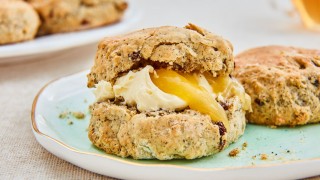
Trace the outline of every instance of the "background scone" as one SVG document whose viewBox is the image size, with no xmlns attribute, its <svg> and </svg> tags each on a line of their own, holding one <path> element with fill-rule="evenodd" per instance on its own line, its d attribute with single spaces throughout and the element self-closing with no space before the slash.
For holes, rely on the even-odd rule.
<svg viewBox="0 0 320 180">
<path fill-rule="evenodd" d="M 127 7 L 127 3 L 122 0 L 45 0 L 47 1 L 39 0 L 27 0 L 36 9 L 40 16 L 42 21 L 42 24 L 38 33 L 40 35 L 73 31 L 91 28 L 105 25 L 110 24 L 116 22 L 120 20 L 124 12 Z"/>
<path fill-rule="evenodd" d="M 158 159 L 162 160 L 186 158 L 192 159 L 217 153 L 239 138 L 243 134 L 245 127 L 245 111 L 249 109 L 250 102 L 241 85 L 234 79 L 229 77 L 234 65 L 231 44 L 222 38 L 189 23 L 186 28 L 170 27 L 163 27 L 146 29 L 121 36 L 104 39 L 99 46 L 94 64 L 88 77 L 88 87 L 96 87 L 95 93 L 98 100 L 91 107 L 91 117 L 88 135 L 93 144 L 109 153 L 124 157 L 131 157 L 137 159 Z M 213 83 L 220 83 L 220 88 L 216 89 Z"/>
<path fill-rule="evenodd" d="M 283 126 L 283 125 L 292 126 L 318 122 L 320 121 L 320 50 L 311 50 L 299 48 L 278 46 L 267 46 L 248 50 L 240 54 L 235 57 L 236 66 L 234 74 L 237 79 L 241 82 L 252 99 L 252 106 L 253 112 L 246 114 L 248 121 L 252 123 L 268 125 Z"/>
<path fill-rule="evenodd" d="M 0 44 L 6 44 L 19 42 L 33 39 L 37 32 L 40 24 L 40 20 L 38 15 L 34 9 L 28 4 L 22 1 L 16 0 L 2 0 L 0 7 Z"/>
</svg>

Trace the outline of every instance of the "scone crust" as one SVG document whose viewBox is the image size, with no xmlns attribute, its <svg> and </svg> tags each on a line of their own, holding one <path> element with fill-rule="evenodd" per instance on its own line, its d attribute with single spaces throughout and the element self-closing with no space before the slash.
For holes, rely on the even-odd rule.
<svg viewBox="0 0 320 180">
<path fill-rule="evenodd" d="M 248 50 L 240 54 L 235 57 L 236 66 L 234 74 L 237 79 L 242 83 L 247 93 L 251 96 L 253 112 L 246 115 L 250 123 L 279 126 L 290 126 L 301 125 L 309 123 L 315 123 L 320 121 L 320 51 L 292 47 L 274 46 L 267 46 Z"/>
<path fill-rule="evenodd" d="M 99 45 L 94 64 L 88 77 L 88 87 L 92 87 L 101 80 L 105 80 L 111 82 L 125 72 L 149 65 L 151 65 L 155 68 L 169 68 L 185 72 L 191 72 L 196 71 L 201 73 L 206 71 L 211 72 L 213 76 L 230 74 L 233 70 L 234 66 L 233 55 L 233 47 L 228 41 L 193 24 L 190 24 L 183 28 L 168 26 L 145 29 L 121 36 L 105 38 Z"/>
<path fill-rule="evenodd" d="M 28 4 L 22 1 L 16 0 L 2 0 L 0 8 L 0 44 L 6 44 L 19 42 L 33 39 L 37 32 L 40 24 L 40 20 L 38 15 L 34 9 Z"/>
<path fill-rule="evenodd" d="M 113 23 L 119 21 L 123 15 L 127 7 L 127 3 L 123 0 L 57 0 L 28 0 L 29 3 L 36 9 L 40 16 L 42 21 L 42 24 L 39 30 L 38 35 L 43 35 L 57 33 L 68 32 L 92 28 L 101 26 Z"/>
<path fill-rule="evenodd" d="M 231 143 L 235 141 L 243 134 L 245 127 L 245 114 L 241 106 L 240 100 L 236 97 L 228 101 L 228 106 L 227 115 L 231 125 L 230 132 L 225 132 L 222 127 L 212 121 L 208 115 L 204 115 L 194 110 L 185 110 L 182 112 L 167 112 L 161 111 L 145 113 L 139 112 L 124 105 L 119 105 L 109 102 L 98 102 L 93 104 L 91 108 L 92 117 L 90 122 L 88 135 L 93 144 L 110 154 L 114 154 L 123 157 L 131 157 L 135 159 L 158 159 L 162 160 L 177 159 L 192 159 L 210 155 L 218 152 L 225 148 Z"/>
</svg>

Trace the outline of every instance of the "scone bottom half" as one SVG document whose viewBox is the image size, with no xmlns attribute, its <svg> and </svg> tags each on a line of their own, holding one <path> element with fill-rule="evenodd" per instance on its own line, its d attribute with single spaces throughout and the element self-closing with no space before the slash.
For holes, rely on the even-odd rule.
<svg viewBox="0 0 320 180">
<path fill-rule="evenodd" d="M 186 28 L 164 27 L 141 30 L 130 34 L 106 39 L 100 43 L 94 66 L 88 76 L 88 87 L 95 87 L 95 93 L 97 100 L 91 107 L 91 119 L 89 127 L 89 137 L 93 144 L 110 154 L 137 159 L 158 159 L 162 160 L 177 159 L 192 159 L 210 155 L 219 152 L 235 141 L 243 134 L 245 127 L 245 111 L 250 110 L 250 98 L 244 91 L 243 87 L 233 78 L 229 75 L 233 68 L 232 48 L 229 42 L 190 23 Z M 139 52 L 140 54 L 132 60 L 132 52 Z M 142 57 L 151 50 L 149 58 Z M 199 59 L 205 56 L 209 59 Z"/>
</svg>

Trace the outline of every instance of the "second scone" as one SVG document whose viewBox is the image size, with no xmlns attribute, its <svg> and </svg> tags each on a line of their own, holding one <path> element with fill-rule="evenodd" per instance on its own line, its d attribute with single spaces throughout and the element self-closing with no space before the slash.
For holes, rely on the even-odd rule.
<svg viewBox="0 0 320 180">
<path fill-rule="evenodd" d="M 320 121 L 320 51 L 300 48 L 279 46 L 268 46 L 264 47 L 254 48 L 241 53 L 235 57 L 236 66 L 234 74 L 237 79 L 241 82 L 252 99 L 252 106 L 253 112 L 246 115 L 250 123 L 278 126 L 290 126 L 301 125 L 309 123 L 315 123 Z"/>
<path fill-rule="evenodd" d="M 190 23 L 184 28 L 173 27 L 169 26 L 145 29 L 121 36 L 105 38 L 100 44 L 96 56 L 95 63 L 88 75 L 88 87 L 96 87 L 95 92 L 97 100 L 91 107 L 91 117 L 88 135 L 93 144 L 108 153 L 123 157 L 131 157 L 135 159 L 158 159 L 162 160 L 177 159 L 192 159 L 210 155 L 219 152 L 235 141 L 243 134 L 245 127 L 245 111 L 250 109 L 250 99 L 240 84 L 233 78 L 229 76 L 233 69 L 234 64 L 231 44 L 223 38 Z"/>
</svg>

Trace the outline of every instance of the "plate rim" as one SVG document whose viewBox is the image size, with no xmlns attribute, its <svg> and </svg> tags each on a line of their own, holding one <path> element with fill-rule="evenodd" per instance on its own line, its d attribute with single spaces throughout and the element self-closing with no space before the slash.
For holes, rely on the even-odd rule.
<svg viewBox="0 0 320 180">
<path fill-rule="evenodd" d="M 127 160 L 114 157 L 111 157 L 104 155 L 78 150 L 61 141 L 50 136 L 40 131 L 37 125 L 36 118 L 36 113 L 37 103 L 40 97 L 45 90 L 51 85 L 66 77 L 70 77 L 79 75 L 89 71 L 89 69 L 73 73 L 60 77 L 54 79 L 48 82 L 39 90 L 34 99 L 32 104 L 31 115 L 31 125 L 33 132 L 40 136 L 46 138 L 44 139 L 50 140 L 58 144 L 63 148 L 71 151 L 78 154 L 93 156 L 97 157 L 104 158 L 121 163 L 132 166 L 149 167 L 160 167 L 175 168 L 183 170 L 194 171 L 227 171 L 238 170 L 253 169 L 260 168 L 277 167 L 289 165 L 301 164 L 311 162 L 320 162 L 320 157 L 307 159 L 294 160 L 280 163 L 270 164 L 263 164 L 244 166 L 231 167 L 217 168 L 201 168 L 185 166 L 168 164 L 154 164 L 156 163 L 148 164 L 142 164 L 135 162 L 128 162 Z M 38 142 L 41 146 L 43 145 L 39 142 Z M 56 157 L 60 158 L 54 154 Z"/>
</svg>

